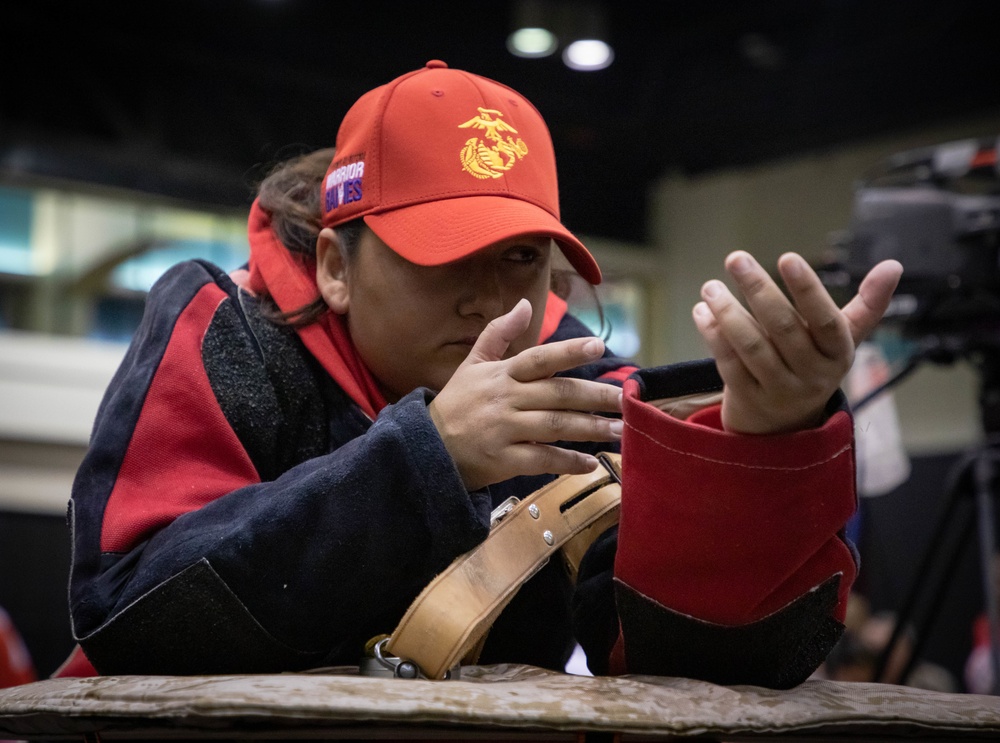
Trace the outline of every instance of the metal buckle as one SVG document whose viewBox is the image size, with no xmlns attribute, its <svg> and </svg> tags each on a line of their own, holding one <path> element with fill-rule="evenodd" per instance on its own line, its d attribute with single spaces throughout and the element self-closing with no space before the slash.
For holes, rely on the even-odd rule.
<svg viewBox="0 0 1000 743">
<path fill-rule="evenodd" d="M 515 506 L 521 501 L 517 496 L 511 496 L 505 500 L 492 510 L 490 518 L 490 529 L 494 528 L 502 519 L 509 515 Z"/>
<path fill-rule="evenodd" d="M 372 646 L 373 657 L 366 656 L 362 661 L 360 668 L 362 675 L 390 677 L 409 679 L 422 678 L 428 678 L 414 662 L 394 656 L 383 654 L 383 648 L 391 638 L 385 637 Z M 460 679 L 460 665 L 456 665 L 446 672 L 443 680 Z"/>
</svg>

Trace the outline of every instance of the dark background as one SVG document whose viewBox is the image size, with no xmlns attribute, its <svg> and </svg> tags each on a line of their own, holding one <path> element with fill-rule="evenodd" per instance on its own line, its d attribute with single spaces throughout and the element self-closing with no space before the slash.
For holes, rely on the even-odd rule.
<svg viewBox="0 0 1000 743">
<path fill-rule="evenodd" d="M 861 533 L 858 544 L 862 563 L 854 589 L 870 600 L 872 612 L 894 612 L 898 624 L 909 626 L 914 632 L 918 658 L 941 666 L 950 671 L 960 690 L 964 690 L 964 666 L 972 646 L 972 626 L 976 616 L 984 609 L 974 492 L 965 478 L 958 478 L 957 488 L 951 488 L 953 478 L 965 469 L 967 451 L 953 454 L 926 455 L 911 458 L 912 471 L 908 481 L 885 495 L 860 499 Z"/>
<path fill-rule="evenodd" d="M 339 2 L 332 0 L 173 0 L 157 3 L 58 2 L 31 0 L 4 10 L 4 45 L 7 61 L 0 104 L 0 178 L 51 176 L 123 186 L 220 206 L 248 204 L 252 183 L 264 167 L 294 151 L 332 145 L 340 119 L 359 94 L 434 59 L 511 84 L 535 103 L 549 122 L 559 159 L 564 221 L 580 233 L 636 241 L 647 240 L 647 196 L 651 182 L 671 169 L 691 174 L 791 157 L 864 138 L 944 123 L 1000 107 L 998 13 L 996 0 L 673 0 L 658 2 L 538 2 L 552 14 L 564 8 L 579 22 L 589 8 L 599 10 L 617 59 L 607 71 L 569 71 L 556 56 L 538 60 L 517 59 L 506 52 L 504 42 L 513 25 L 519 2 Z"/>
</svg>

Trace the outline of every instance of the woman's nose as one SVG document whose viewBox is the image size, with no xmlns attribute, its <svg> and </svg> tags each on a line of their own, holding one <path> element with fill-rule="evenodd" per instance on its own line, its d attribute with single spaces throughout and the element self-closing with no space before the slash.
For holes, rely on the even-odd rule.
<svg viewBox="0 0 1000 743">
<path fill-rule="evenodd" d="M 504 302 L 505 298 L 500 275 L 493 261 L 483 261 L 470 268 L 461 279 L 458 308 L 461 315 L 480 315 L 489 321 L 503 314 L 505 310 Z"/>
</svg>

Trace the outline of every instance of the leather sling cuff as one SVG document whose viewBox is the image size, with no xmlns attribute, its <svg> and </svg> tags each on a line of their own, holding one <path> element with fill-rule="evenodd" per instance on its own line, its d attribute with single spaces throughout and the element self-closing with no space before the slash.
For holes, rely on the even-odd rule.
<svg viewBox="0 0 1000 743">
<path fill-rule="evenodd" d="M 619 453 L 601 453 L 598 458 L 602 465 L 589 474 L 562 476 L 495 516 L 495 522 L 486 540 L 473 549 L 457 558 L 416 597 L 383 648 L 397 658 L 413 663 L 426 678 L 444 679 L 459 661 L 475 662 L 490 627 L 523 583 L 560 550 L 573 580 L 587 548 L 601 533 L 618 522 L 621 496 Z M 396 676 L 402 674 L 396 664 Z"/>
</svg>

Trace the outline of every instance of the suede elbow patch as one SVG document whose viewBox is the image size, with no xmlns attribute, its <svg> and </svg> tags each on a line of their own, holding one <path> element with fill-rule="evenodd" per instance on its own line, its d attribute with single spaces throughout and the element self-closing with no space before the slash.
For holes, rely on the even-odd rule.
<svg viewBox="0 0 1000 743">
<path fill-rule="evenodd" d="M 137 600 L 91 634 L 78 640 L 99 673 L 106 675 L 140 674 L 177 675 L 228 673 L 273 673 L 319 665 L 326 654 L 297 651 L 276 640 L 255 619 L 206 560 L 202 560 L 164 582 Z"/>
<path fill-rule="evenodd" d="M 668 609 L 616 579 L 616 599 L 624 637 L 626 666 L 629 674 L 664 675 L 691 678 L 724 685 L 752 685 L 780 689 L 791 688 L 806 680 L 820 665 L 843 633 L 844 626 L 830 615 L 838 599 L 839 576 L 833 576 L 813 590 L 801 596 L 777 612 L 749 624 L 726 626 L 703 621 Z"/>
</svg>

